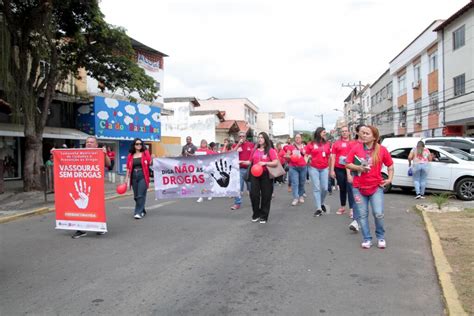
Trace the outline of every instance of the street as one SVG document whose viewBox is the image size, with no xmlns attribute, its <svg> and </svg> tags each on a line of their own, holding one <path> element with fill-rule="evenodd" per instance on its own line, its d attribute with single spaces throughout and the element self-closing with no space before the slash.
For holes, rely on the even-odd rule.
<svg viewBox="0 0 474 316">
<path fill-rule="evenodd" d="M 54 213 L 1 224 L 0 315 L 268 315 L 443 315 L 443 305 L 429 244 L 421 218 L 411 209 L 415 202 L 412 196 L 394 192 L 385 196 L 385 217 L 387 249 L 360 249 L 361 237 L 348 229 L 349 216 L 334 214 L 339 205 L 338 190 L 326 199 L 332 213 L 318 218 L 313 217 L 314 208 L 310 192 L 311 184 L 305 184 L 308 197 L 304 205 L 290 207 L 291 198 L 285 186 L 276 187 L 268 224 L 252 223 L 249 198 L 245 195 L 243 208 L 231 212 L 232 198 L 222 198 L 196 203 L 195 199 L 155 201 L 153 192 L 148 193 L 147 207 L 148 215 L 142 220 L 132 219 L 134 200 L 130 197 L 107 201 L 107 209 L 109 233 L 101 237 L 94 234 L 75 240 L 70 238 L 72 231 L 54 230 Z"/>
</svg>

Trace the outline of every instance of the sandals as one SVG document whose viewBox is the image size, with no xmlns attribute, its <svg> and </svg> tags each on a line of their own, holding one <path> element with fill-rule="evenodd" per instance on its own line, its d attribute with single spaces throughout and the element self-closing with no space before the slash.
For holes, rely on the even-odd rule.
<svg viewBox="0 0 474 316">
<path fill-rule="evenodd" d="M 345 213 L 345 209 L 346 208 L 342 207 L 341 208 L 340 207 L 336 213 L 337 215 L 341 215 Z"/>
</svg>

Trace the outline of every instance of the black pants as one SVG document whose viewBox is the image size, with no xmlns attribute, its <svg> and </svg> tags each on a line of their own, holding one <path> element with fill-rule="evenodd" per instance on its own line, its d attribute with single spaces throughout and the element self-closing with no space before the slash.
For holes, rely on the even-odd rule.
<svg viewBox="0 0 474 316">
<path fill-rule="evenodd" d="M 252 174 L 250 178 L 251 184 L 251 188 L 250 195 L 253 212 L 253 219 L 259 218 L 264 220 L 268 220 L 270 209 L 273 190 L 273 181 L 269 177 L 268 171 L 266 171 L 259 177 L 254 177 Z"/>
<path fill-rule="evenodd" d="M 348 196 L 349 202 L 349 207 L 352 208 L 354 207 L 354 199 L 351 184 L 348 183 L 346 169 L 336 167 L 335 169 L 336 177 L 340 192 L 340 202 L 342 207 L 347 205 L 346 204 L 347 198 Z"/>
<path fill-rule="evenodd" d="M 132 172 L 132 178 L 131 176 L 132 183 L 132 187 L 134 194 L 134 199 L 136 204 L 135 209 L 134 215 L 139 214 L 145 212 L 145 204 L 146 200 L 147 188 L 144 176 L 142 169 L 134 169 Z"/>
</svg>

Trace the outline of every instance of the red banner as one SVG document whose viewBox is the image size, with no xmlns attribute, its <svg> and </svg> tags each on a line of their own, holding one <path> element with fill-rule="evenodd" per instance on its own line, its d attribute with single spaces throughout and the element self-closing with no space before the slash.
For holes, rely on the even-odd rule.
<svg viewBox="0 0 474 316">
<path fill-rule="evenodd" d="M 60 229 L 90 231 L 107 231 L 105 208 L 104 177 L 104 153 L 102 149 L 61 149 L 53 151 L 56 218 L 56 229 Z"/>
</svg>

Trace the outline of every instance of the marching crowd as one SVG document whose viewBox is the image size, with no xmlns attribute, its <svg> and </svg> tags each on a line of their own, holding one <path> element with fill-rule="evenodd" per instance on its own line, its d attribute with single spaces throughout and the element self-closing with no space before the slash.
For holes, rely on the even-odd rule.
<svg viewBox="0 0 474 316">
<path fill-rule="evenodd" d="M 231 210 L 240 209 L 243 201 L 242 196 L 245 190 L 249 191 L 252 210 L 251 222 L 267 223 L 269 216 L 275 183 L 288 181 L 288 190 L 292 196 L 290 204 L 292 208 L 305 203 L 306 194 L 305 186 L 308 176 L 311 181 L 314 200 L 315 218 L 327 213 L 325 199 L 335 180 L 339 189 L 340 207 L 335 214 L 342 215 L 347 211 L 353 220 L 348 228 L 353 231 L 362 233 L 362 248 L 369 249 L 372 245 L 372 237 L 369 227 L 369 204 L 372 211 L 375 223 L 375 232 L 378 248 L 386 248 L 384 224 L 384 210 L 383 187 L 390 184 L 393 177 L 393 162 L 386 148 L 380 145 L 378 129 L 372 126 L 361 125 L 357 127 L 355 138 L 351 139 L 348 127 L 340 128 L 340 138 L 333 143 L 328 141 L 326 131 L 322 126 L 316 129 L 310 142 L 304 143 L 301 135 L 297 134 L 293 141 L 289 137 L 286 144 L 278 143 L 276 147 L 265 132 L 259 133 L 256 145 L 247 139 L 244 132 L 239 133 L 239 139 L 233 146 L 227 138 L 219 149 L 214 142 L 209 144 L 203 138 L 199 148 L 193 145 L 191 135 L 187 137 L 181 155 L 187 157 L 201 155 L 207 155 L 235 151 L 239 154 L 240 195 L 235 197 Z M 134 219 L 142 219 L 146 214 L 145 204 L 147 190 L 150 183 L 150 169 L 152 162 L 152 157 L 141 139 L 137 138 L 132 142 L 126 164 L 127 168 L 125 183 L 132 188 L 135 202 Z M 424 193 L 422 167 L 416 168 L 418 175 L 417 193 L 421 197 Z M 414 151 L 412 159 L 418 166 L 425 153 L 422 147 Z M 96 137 L 89 137 L 86 141 L 86 148 L 98 148 Z M 107 168 L 111 165 L 111 161 L 104 147 L 105 163 Z M 384 180 L 381 171 L 384 164 L 388 170 L 388 177 Z M 77 238 L 87 235 L 82 231 L 77 231 L 72 237 Z M 203 202 L 203 198 L 198 198 L 197 203 Z"/>
</svg>

